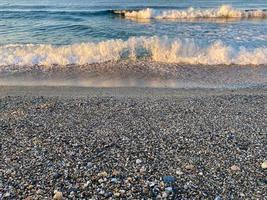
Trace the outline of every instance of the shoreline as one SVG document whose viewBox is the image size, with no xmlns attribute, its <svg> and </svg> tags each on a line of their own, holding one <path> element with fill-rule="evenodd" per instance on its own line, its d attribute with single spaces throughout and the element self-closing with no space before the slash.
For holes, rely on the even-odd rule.
<svg viewBox="0 0 267 200">
<path fill-rule="evenodd" d="M 156 62 L 148 60 L 123 60 L 115 62 L 111 61 L 107 62 L 82 65 L 74 65 L 62 66 L 58 65 L 48 66 L 7 66 L 0 69 L 0 85 L 21 85 L 32 86 L 37 85 L 64 86 L 91 87 L 129 87 L 176 88 L 242 88 L 266 85 L 267 66 L 265 65 L 227 65 L 196 65 L 172 63 L 168 63 Z"/>
<path fill-rule="evenodd" d="M 230 95 L 261 95 L 266 96 L 267 92 L 267 88 L 264 84 L 262 87 L 238 88 L 180 88 L 163 88 L 141 87 L 91 87 L 69 86 L 8 86 L 0 85 L 0 97 L 11 96 L 27 96 L 62 97 L 67 97 L 71 98 L 80 97 L 106 97 L 110 96 L 119 97 L 181 97 L 205 96 Z"/>
</svg>

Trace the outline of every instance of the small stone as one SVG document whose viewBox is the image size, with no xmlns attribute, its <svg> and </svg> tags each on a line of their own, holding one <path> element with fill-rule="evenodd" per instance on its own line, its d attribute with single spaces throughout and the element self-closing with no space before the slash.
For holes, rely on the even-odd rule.
<svg viewBox="0 0 267 200">
<path fill-rule="evenodd" d="M 12 195 L 8 192 L 7 192 L 2 196 L 6 198 L 11 196 Z"/>
<path fill-rule="evenodd" d="M 70 192 L 70 196 L 74 196 L 75 193 L 72 191 Z"/>
<path fill-rule="evenodd" d="M 234 166 L 231 166 L 231 170 L 234 171 L 240 171 L 240 167 L 236 165 L 232 165 Z"/>
<path fill-rule="evenodd" d="M 219 196 L 216 196 L 214 200 L 221 200 L 223 199 Z"/>
<path fill-rule="evenodd" d="M 195 166 L 191 164 L 187 165 L 185 167 L 186 170 L 191 171 L 195 170 Z"/>
<path fill-rule="evenodd" d="M 31 185 L 28 185 L 27 188 L 29 190 L 30 190 L 35 186 Z"/>
<path fill-rule="evenodd" d="M 163 182 L 166 183 L 174 183 L 176 180 L 176 178 L 172 176 L 164 176 L 163 178 Z"/>
<path fill-rule="evenodd" d="M 183 175 L 184 173 L 179 169 L 177 169 L 176 172 L 177 175 Z"/>
<path fill-rule="evenodd" d="M 89 186 L 90 182 L 91 181 L 87 181 L 83 186 L 83 188 L 87 188 Z"/>
<path fill-rule="evenodd" d="M 128 177 L 125 182 L 128 183 L 132 182 L 133 179 L 130 177 Z"/>
<path fill-rule="evenodd" d="M 98 176 L 102 177 L 106 177 L 108 175 L 106 171 L 104 171 L 99 173 L 98 172 Z"/>
<path fill-rule="evenodd" d="M 142 166 L 140 170 L 141 173 L 144 173 L 146 170 L 145 166 Z"/>
<path fill-rule="evenodd" d="M 171 187 L 167 187 L 166 186 L 165 191 L 171 193 L 173 190 L 173 188 Z"/>
<path fill-rule="evenodd" d="M 153 187 L 157 184 L 154 182 L 150 182 L 149 185 L 151 187 Z"/>
<path fill-rule="evenodd" d="M 261 165 L 262 170 L 263 169 L 267 169 L 267 160 L 265 160 Z"/>
<path fill-rule="evenodd" d="M 167 192 L 163 192 L 161 196 L 163 199 L 168 197 L 168 193 Z"/>
<path fill-rule="evenodd" d="M 58 179 L 64 174 L 58 173 L 57 172 L 53 174 L 53 178 L 56 179 Z"/>
<path fill-rule="evenodd" d="M 105 193 L 105 191 L 104 190 L 100 190 L 99 193 L 100 195 L 104 195 Z"/>
<path fill-rule="evenodd" d="M 37 195 L 42 194 L 43 191 L 40 189 L 39 188 L 36 192 L 36 194 L 39 194 Z"/>
<path fill-rule="evenodd" d="M 119 171 L 115 170 L 113 170 L 112 174 L 113 176 L 117 176 L 121 173 Z"/>
<path fill-rule="evenodd" d="M 63 199 L 63 195 L 62 192 L 58 191 L 54 191 L 54 195 L 53 199 L 56 200 L 62 200 Z"/>
<path fill-rule="evenodd" d="M 124 190 L 120 190 L 121 195 L 122 194 L 126 193 L 126 191 Z"/>
<path fill-rule="evenodd" d="M 117 183 L 118 179 L 117 181 L 117 178 L 113 178 L 112 177 L 111 182 L 116 183 Z"/>
<path fill-rule="evenodd" d="M 138 159 L 136 159 L 136 164 L 141 164 L 142 162 L 142 160 Z"/>
<path fill-rule="evenodd" d="M 103 195 L 107 198 L 112 197 L 113 193 L 112 192 L 108 192 Z"/>
<path fill-rule="evenodd" d="M 89 162 L 87 164 L 88 169 L 89 167 L 90 169 L 93 165 L 93 163 Z"/>
<path fill-rule="evenodd" d="M 242 197 L 245 197 L 245 194 L 244 193 L 240 193 L 241 198 Z"/>
<path fill-rule="evenodd" d="M 68 192 L 71 194 L 77 193 L 78 191 L 78 189 L 74 187 L 72 187 L 68 189 Z"/>
<path fill-rule="evenodd" d="M 97 181 L 100 183 L 106 182 L 104 180 L 104 179 L 102 179 L 102 178 Z"/>
<path fill-rule="evenodd" d="M 120 193 L 118 192 L 114 192 L 116 193 L 113 193 L 115 197 L 120 197 Z"/>
</svg>

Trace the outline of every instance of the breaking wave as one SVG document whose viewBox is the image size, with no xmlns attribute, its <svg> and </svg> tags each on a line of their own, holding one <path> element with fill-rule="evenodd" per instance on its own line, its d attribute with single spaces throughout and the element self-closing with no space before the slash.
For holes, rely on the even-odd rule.
<svg viewBox="0 0 267 200">
<path fill-rule="evenodd" d="M 37 45 L 33 44 L 21 45 L 23 44 L 4 45 L 0 46 L 0 66 L 15 65 L 23 66 L 28 65 L 42 65 L 46 66 L 57 65 L 65 66 L 63 65 L 76 64 L 81 65 L 93 63 L 99 63 L 109 61 L 116 61 L 124 59 L 131 59 L 135 60 L 141 58 L 148 58 L 153 61 L 171 63 L 201 64 L 210 65 L 222 64 L 226 65 L 233 64 L 245 65 L 250 64 L 256 65 L 267 64 L 267 47 L 248 49 L 244 47 L 236 48 L 226 45 L 220 41 L 215 42 L 205 47 L 200 46 L 196 41 L 192 40 L 171 39 L 166 37 L 155 37 L 133 37 L 125 41 L 120 39 L 103 41 L 98 43 L 85 43 L 59 46 L 55 46 L 47 44 Z"/>
<path fill-rule="evenodd" d="M 186 10 L 159 10 L 148 8 L 140 10 L 120 10 L 114 11 L 114 13 L 122 15 L 127 18 L 144 19 L 183 19 L 206 18 L 238 18 L 242 19 L 257 18 L 267 18 L 267 10 L 240 10 L 232 8 L 230 5 L 222 5 L 221 7 L 214 9 L 203 9 L 189 8 Z"/>
</svg>

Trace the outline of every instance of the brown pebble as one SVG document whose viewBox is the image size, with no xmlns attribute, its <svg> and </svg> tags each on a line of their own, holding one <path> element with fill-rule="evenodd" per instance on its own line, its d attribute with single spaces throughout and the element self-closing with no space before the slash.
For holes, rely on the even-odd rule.
<svg viewBox="0 0 267 200">
<path fill-rule="evenodd" d="M 62 192 L 56 191 L 55 192 L 53 199 L 56 200 L 62 200 L 63 199 L 63 195 Z"/>
<path fill-rule="evenodd" d="M 191 164 L 187 165 L 185 167 L 186 170 L 191 171 L 195 170 L 195 166 Z"/>
</svg>

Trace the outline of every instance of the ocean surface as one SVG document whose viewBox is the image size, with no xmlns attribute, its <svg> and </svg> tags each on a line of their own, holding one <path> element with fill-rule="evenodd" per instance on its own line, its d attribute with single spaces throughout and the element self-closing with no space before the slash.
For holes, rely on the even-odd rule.
<svg viewBox="0 0 267 200">
<path fill-rule="evenodd" d="M 179 1 L 173 0 L 54 0 L 0 0 L 0 77 L 7 77 L 12 72 L 31 70 L 33 66 L 41 66 L 45 68 L 57 65 L 63 68 L 70 65 L 80 66 L 84 65 L 108 62 L 118 62 L 122 60 L 148 60 L 153 62 L 170 63 L 185 65 L 221 65 L 258 66 L 267 64 L 267 0 L 183 0 Z M 259 72 L 262 78 L 261 82 L 265 82 L 265 67 L 261 66 L 263 71 Z"/>
</svg>

